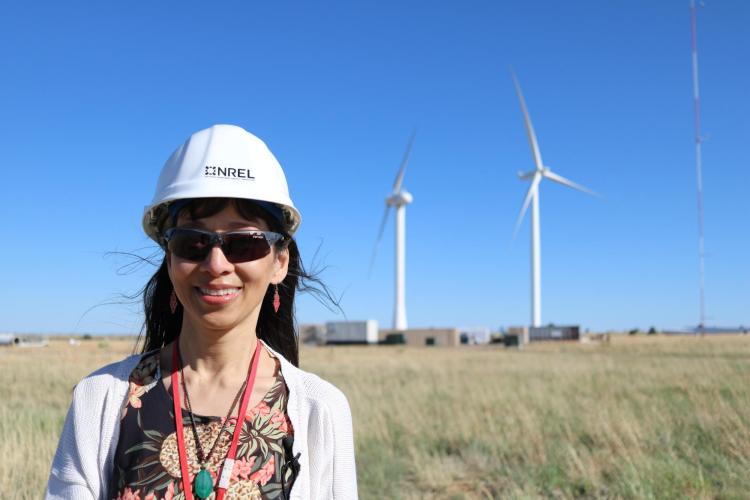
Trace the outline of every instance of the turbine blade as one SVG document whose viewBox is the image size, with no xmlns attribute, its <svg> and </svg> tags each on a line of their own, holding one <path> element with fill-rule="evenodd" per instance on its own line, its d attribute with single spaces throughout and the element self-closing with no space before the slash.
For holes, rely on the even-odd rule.
<svg viewBox="0 0 750 500">
<path fill-rule="evenodd" d="M 400 191 L 405 171 L 412 146 L 416 134 L 416 130 L 414 130 L 411 135 L 404 155 L 395 181 L 393 187 L 393 194 L 394 194 Z"/>
<path fill-rule="evenodd" d="M 368 272 L 368 277 L 371 275 L 375 260 L 379 243 L 382 238 L 390 209 L 390 205 L 387 205 L 382 218 L 377 238 L 374 244 L 369 267 Z"/>
<path fill-rule="evenodd" d="M 550 180 L 585 193 L 597 197 L 601 197 L 599 194 L 586 188 L 567 179 L 547 169 L 542 175 Z"/>
<path fill-rule="evenodd" d="M 526 130 L 536 168 L 539 171 L 543 170 L 543 164 L 535 133 L 533 127 L 526 105 L 519 82 L 511 67 L 511 74 L 524 118 Z"/>
<path fill-rule="evenodd" d="M 514 239 L 517 234 L 521 224 L 524 216 L 532 199 L 532 197 L 537 195 L 538 187 L 541 180 L 541 174 L 537 173 L 533 178 L 530 185 L 525 198 L 521 209 L 518 216 L 513 236 Z"/>
</svg>

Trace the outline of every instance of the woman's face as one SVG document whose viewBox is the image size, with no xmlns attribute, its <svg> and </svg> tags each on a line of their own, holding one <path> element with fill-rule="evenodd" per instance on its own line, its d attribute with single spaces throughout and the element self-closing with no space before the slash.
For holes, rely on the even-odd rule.
<svg viewBox="0 0 750 500">
<path fill-rule="evenodd" d="M 168 270 L 176 295 L 184 309 L 184 322 L 194 329 L 227 331 L 239 326 L 246 326 L 254 332 L 263 299 L 269 284 L 279 284 L 286 275 L 288 267 L 288 251 L 274 248 L 262 259 L 234 264 L 228 261 L 219 246 L 214 246 L 203 262 L 193 262 L 168 253 Z M 241 216 L 232 204 L 228 204 L 223 210 L 212 216 L 190 220 L 183 209 L 176 223 L 177 227 L 201 229 L 218 233 L 240 230 L 269 230 L 267 223 L 260 218 L 248 220 Z M 224 291 L 218 296 L 218 290 Z"/>
</svg>

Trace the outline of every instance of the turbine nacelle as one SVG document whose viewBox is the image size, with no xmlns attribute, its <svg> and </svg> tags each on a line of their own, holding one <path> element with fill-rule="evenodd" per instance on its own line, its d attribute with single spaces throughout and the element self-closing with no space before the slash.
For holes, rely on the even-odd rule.
<svg viewBox="0 0 750 500">
<path fill-rule="evenodd" d="M 408 192 L 404 190 L 399 192 L 392 195 L 386 199 L 386 206 L 393 206 L 397 207 L 406 205 L 412 203 L 414 197 Z"/>
<path fill-rule="evenodd" d="M 521 171 L 517 172 L 519 179 L 523 180 L 527 180 L 532 179 L 534 175 L 539 171 L 535 169 L 527 172 L 523 172 Z M 541 172 L 543 172 L 546 170 L 550 170 L 546 167 L 543 168 L 545 169 Z"/>
</svg>

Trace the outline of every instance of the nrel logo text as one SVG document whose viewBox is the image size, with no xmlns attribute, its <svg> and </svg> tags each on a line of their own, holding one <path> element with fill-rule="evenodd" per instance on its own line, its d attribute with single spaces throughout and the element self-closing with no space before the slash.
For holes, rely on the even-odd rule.
<svg viewBox="0 0 750 500">
<path fill-rule="evenodd" d="M 235 179 L 254 180 L 254 176 L 252 176 L 250 170 L 248 169 L 225 167 L 206 165 L 204 171 L 204 176 L 209 177 L 214 177 L 230 179 Z"/>
</svg>

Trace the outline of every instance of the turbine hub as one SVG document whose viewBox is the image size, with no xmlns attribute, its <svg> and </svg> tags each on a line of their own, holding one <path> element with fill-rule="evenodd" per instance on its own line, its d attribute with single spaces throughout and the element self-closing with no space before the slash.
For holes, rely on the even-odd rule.
<svg viewBox="0 0 750 500">
<path fill-rule="evenodd" d="M 389 206 L 395 206 L 397 207 L 407 205 L 413 201 L 413 197 L 408 191 L 403 190 L 399 192 L 392 195 L 386 199 L 386 204 Z"/>
</svg>

